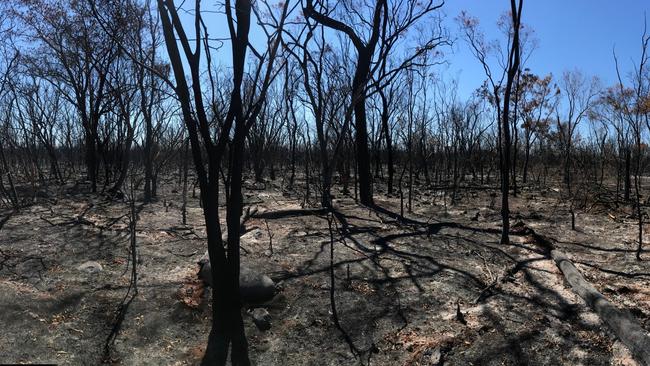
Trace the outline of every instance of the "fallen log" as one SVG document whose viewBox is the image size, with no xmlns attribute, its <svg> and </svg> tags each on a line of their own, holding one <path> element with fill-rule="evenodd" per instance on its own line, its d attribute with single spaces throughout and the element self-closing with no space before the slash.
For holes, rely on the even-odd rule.
<svg viewBox="0 0 650 366">
<path fill-rule="evenodd" d="M 556 249 L 551 250 L 551 256 L 562 272 L 566 280 L 572 288 L 609 327 L 624 344 L 629 348 L 636 360 L 645 365 L 650 365 L 650 339 L 647 333 L 638 323 L 629 312 L 618 308 L 608 300 L 590 283 L 584 278 L 580 272 L 566 255 L 560 251 Z"/>
<path fill-rule="evenodd" d="M 650 366 L 650 338 L 647 333 L 627 310 L 616 307 L 589 282 L 584 277 L 567 255 L 555 247 L 555 240 L 537 233 L 521 221 L 513 225 L 518 233 L 530 236 L 535 243 L 543 248 L 546 254 L 553 259 L 574 292 L 580 296 L 587 304 L 614 333 L 631 352 L 634 358 L 642 365 Z"/>
<path fill-rule="evenodd" d="M 263 219 L 279 219 L 296 217 L 314 215 L 319 215 L 326 214 L 328 210 L 326 209 L 321 208 L 317 209 L 290 209 L 282 210 L 266 211 L 258 213 L 256 212 L 249 215 L 254 218 Z"/>
</svg>

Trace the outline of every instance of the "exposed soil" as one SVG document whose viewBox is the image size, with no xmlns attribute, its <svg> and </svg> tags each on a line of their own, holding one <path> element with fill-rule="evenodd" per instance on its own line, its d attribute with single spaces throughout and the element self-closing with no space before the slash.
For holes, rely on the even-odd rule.
<svg viewBox="0 0 650 366">
<path fill-rule="evenodd" d="M 352 343 L 348 343 L 333 322 L 329 294 L 330 237 L 326 213 L 312 211 L 269 219 L 254 217 L 246 223 L 242 261 L 275 279 L 282 291 L 266 307 L 271 316 L 271 330 L 261 332 L 246 315 L 246 328 L 252 361 L 259 365 L 438 365 L 635 365 L 628 351 L 564 281 L 561 273 L 540 247 L 523 235 L 511 235 L 511 245 L 499 245 L 500 212 L 491 205 L 490 191 L 464 190 L 457 205 L 445 205 L 433 191 L 419 190 L 414 197 L 414 212 L 405 214 L 409 220 L 399 222 L 400 200 L 378 194 L 379 210 L 361 207 L 350 197 L 337 193 L 334 256 L 337 317 Z M 129 283 L 128 205 L 95 196 L 62 192 L 17 213 L 1 212 L 0 247 L 0 363 L 98 364 L 103 361 L 104 346 Z M 139 293 L 131 303 L 109 357 L 116 364 L 196 364 L 202 356 L 210 325 L 209 289 L 201 296 L 202 287 L 196 278 L 197 262 L 206 249 L 202 213 L 196 198 L 191 199 L 187 227 L 180 225 L 180 194 L 165 188 L 159 201 L 143 207 L 137 227 Z M 577 231 L 572 231 L 568 208 L 555 191 L 524 190 L 511 204 L 513 223 L 520 221 L 555 240 L 596 288 L 618 305 L 628 308 L 646 330 L 650 328 L 650 269 L 647 261 L 635 261 L 635 221 L 622 210 L 615 212 L 595 208 L 577 213 Z M 248 190 L 247 201 L 262 212 L 301 209 L 301 200 L 270 185 L 264 190 Z M 100 264 L 103 269 L 94 272 L 78 268 L 89 260 Z M 269 247 L 269 232 L 272 237 L 272 254 Z"/>
</svg>

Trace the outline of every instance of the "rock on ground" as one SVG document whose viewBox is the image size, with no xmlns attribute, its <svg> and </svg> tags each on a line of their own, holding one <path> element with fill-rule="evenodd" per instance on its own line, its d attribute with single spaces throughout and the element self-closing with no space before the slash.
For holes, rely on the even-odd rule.
<svg viewBox="0 0 650 366">
<path fill-rule="evenodd" d="M 87 261 L 78 266 L 77 269 L 80 271 L 84 271 L 90 273 L 95 273 L 100 272 L 104 269 L 103 268 L 101 264 L 95 261 Z"/>
<path fill-rule="evenodd" d="M 251 311 L 251 315 L 254 323 L 260 331 L 265 331 L 271 329 L 271 324 L 270 322 L 271 318 L 269 313 L 266 309 L 262 308 L 257 308 Z"/>
<path fill-rule="evenodd" d="M 241 301 L 247 304 L 255 304 L 262 303 L 272 300 L 276 293 L 276 287 L 274 281 L 266 275 L 258 272 L 242 262 L 240 266 L 240 275 L 239 280 Z M 199 261 L 200 268 L 198 276 L 208 285 L 211 287 L 213 286 L 212 280 L 211 267 L 206 253 L 203 258 Z"/>
</svg>

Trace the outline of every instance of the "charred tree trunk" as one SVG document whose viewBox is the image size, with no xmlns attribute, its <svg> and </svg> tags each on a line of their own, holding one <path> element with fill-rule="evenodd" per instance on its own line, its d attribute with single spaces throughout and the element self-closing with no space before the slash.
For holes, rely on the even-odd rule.
<svg viewBox="0 0 650 366">
<path fill-rule="evenodd" d="M 393 151 L 391 133 L 389 123 L 389 109 L 388 100 L 383 90 L 379 90 L 379 94 L 381 98 L 382 104 L 381 122 L 382 124 L 383 135 L 385 139 L 387 155 L 387 169 L 388 173 L 387 186 L 387 194 L 389 195 L 393 194 L 394 168 L 393 155 Z"/>
<path fill-rule="evenodd" d="M 625 162 L 624 185 L 624 201 L 630 201 L 631 185 L 631 150 L 629 147 L 625 149 Z"/>
<path fill-rule="evenodd" d="M 187 224 L 187 204 L 188 182 L 188 157 L 189 141 L 187 138 L 184 143 L 183 152 L 181 156 L 182 162 L 182 209 L 181 207 L 182 215 L 182 224 L 185 225 Z"/>
<path fill-rule="evenodd" d="M 85 135 L 85 161 L 87 172 L 87 177 L 91 184 L 91 191 L 95 194 L 97 191 L 97 174 L 98 166 L 97 162 L 96 145 L 96 141 L 93 133 L 86 130 Z"/>
<path fill-rule="evenodd" d="M 374 9 L 370 37 L 366 43 L 362 40 L 352 27 L 316 11 L 312 0 L 308 0 L 303 9 L 305 16 L 312 18 L 317 22 L 329 28 L 345 33 L 352 42 L 357 52 L 357 62 L 354 77 L 352 83 L 352 106 L 356 131 L 355 141 L 360 203 L 366 205 L 374 205 L 370 164 L 370 157 L 368 149 L 368 144 L 366 112 L 366 86 L 369 76 L 372 59 L 379 40 L 382 23 L 382 14 L 386 5 L 386 0 L 378 0 Z M 384 17 L 389 16 L 384 13 Z"/>
<path fill-rule="evenodd" d="M 514 31 L 511 49 L 510 51 L 506 85 L 503 102 L 502 123 L 503 134 L 502 139 L 502 162 L 501 173 L 502 205 L 501 209 L 502 221 L 502 228 L 501 243 L 505 245 L 509 243 L 509 187 L 510 159 L 510 151 L 511 147 L 510 136 L 510 114 L 510 101 L 514 79 L 519 71 L 520 59 L 520 52 L 519 35 L 522 6 L 523 0 L 519 0 L 519 5 L 516 4 L 516 0 L 511 0 L 511 13 Z M 494 95 L 498 95 L 498 90 L 496 90 Z"/>
<path fill-rule="evenodd" d="M 152 189 L 153 169 L 153 128 L 151 118 L 145 113 L 145 134 L 144 157 L 144 202 L 147 203 L 152 201 L 153 195 Z"/>
<path fill-rule="evenodd" d="M 525 147 L 525 155 L 524 160 L 523 175 L 522 179 L 523 185 L 527 183 L 528 174 L 528 170 L 530 157 L 530 138 L 528 137 L 526 138 Z"/>
<path fill-rule="evenodd" d="M 355 127 L 355 141 L 358 181 L 360 203 L 369 206 L 374 204 L 372 186 L 372 177 L 370 167 L 370 157 L 368 147 L 368 137 L 366 115 L 366 99 L 365 86 L 369 71 L 370 65 L 370 60 L 372 56 L 367 50 L 360 51 L 357 69 L 353 82 L 352 93 L 355 99 L 354 103 Z"/>
</svg>

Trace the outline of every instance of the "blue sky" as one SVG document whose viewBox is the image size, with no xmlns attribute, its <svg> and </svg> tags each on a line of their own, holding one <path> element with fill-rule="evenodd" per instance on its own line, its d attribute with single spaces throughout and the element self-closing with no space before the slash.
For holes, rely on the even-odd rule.
<svg viewBox="0 0 650 366">
<path fill-rule="evenodd" d="M 524 2 L 522 21 L 533 28 L 539 41 L 538 46 L 530 58 L 526 66 L 539 75 L 550 73 L 559 78 L 564 70 L 580 69 L 588 76 L 598 76 L 605 86 L 617 82 L 612 50 L 615 46 L 621 70 L 624 74 L 633 67 L 633 60 L 639 62 L 641 47 L 641 39 L 644 23 L 644 12 L 650 11 L 650 0 L 528 0 Z M 481 27 L 489 40 L 501 36 L 495 24 L 500 15 L 509 9 L 510 0 L 448 0 L 444 6 L 449 28 L 452 34 L 458 34 L 458 27 L 454 19 L 462 10 L 475 17 L 479 18 Z M 464 40 L 458 39 L 454 47 L 453 53 L 448 54 L 449 68 L 439 70 L 449 76 L 459 78 L 459 93 L 461 97 L 467 96 L 482 83 L 485 78 L 482 68 L 469 52 L 467 45 Z"/>
<path fill-rule="evenodd" d="M 639 60 L 645 13 L 650 13 L 650 0 L 525 0 L 522 17 L 524 23 L 534 29 L 538 44 L 525 66 L 541 76 L 551 73 L 558 79 L 564 71 L 578 69 L 588 76 L 598 76 L 605 86 L 617 82 L 612 50 L 615 45 L 623 75 L 633 68 L 633 62 Z M 497 19 L 510 8 L 510 0 L 446 0 L 443 10 L 446 15 L 445 23 L 452 37 L 456 38 L 453 49 L 444 50 L 448 66 L 439 66 L 436 70 L 444 79 L 458 78 L 458 93 L 461 98 L 466 98 L 486 79 L 482 67 L 469 51 L 468 45 L 460 36 L 458 24 L 455 19 L 463 10 L 480 20 L 480 27 L 488 39 L 497 39 L 502 36 L 496 25 Z M 211 36 L 227 37 L 225 16 L 205 13 Z M 215 62 L 227 66 L 231 63 L 230 48 L 224 47 L 215 58 Z M 259 28 L 254 25 L 251 29 L 251 41 L 258 46 L 263 38 Z M 219 7 L 213 2 L 204 2 L 203 10 L 213 10 Z M 193 33 L 191 19 L 184 13 L 188 33 Z M 275 3 L 279 0 L 265 0 Z"/>
</svg>

